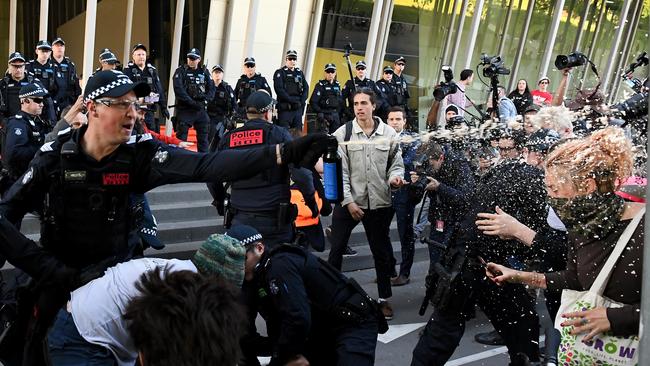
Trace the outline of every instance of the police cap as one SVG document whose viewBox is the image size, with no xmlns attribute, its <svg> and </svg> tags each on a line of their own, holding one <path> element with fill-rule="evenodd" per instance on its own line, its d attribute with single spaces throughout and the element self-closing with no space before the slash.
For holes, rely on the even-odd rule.
<svg viewBox="0 0 650 366">
<path fill-rule="evenodd" d="M 256 63 L 255 59 L 252 57 L 246 57 L 244 61 L 244 65 L 253 65 L 253 67 Z"/>
<path fill-rule="evenodd" d="M 526 142 L 526 146 L 529 150 L 537 152 L 547 152 L 553 144 L 560 140 L 559 134 L 554 130 L 545 128 L 541 128 L 529 136 L 528 140 Z"/>
<path fill-rule="evenodd" d="M 247 247 L 263 240 L 263 238 L 259 231 L 252 226 L 240 224 L 241 225 L 234 225 L 224 234 L 238 240 L 242 243 L 241 244 Z"/>
<path fill-rule="evenodd" d="M 8 62 L 11 63 L 17 61 L 27 62 L 23 56 L 20 52 L 14 52 L 9 55 Z"/>
<path fill-rule="evenodd" d="M 37 42 L 36 48 L 39 49 L 52 50 L 52 48 L 50 44 L 47 40 L 41 40 Z"/>
<path fill-rule="evenodd" d="M 387 66 L 383 68 L 383 73 L 388 73 L 393 74 L 394 72 L 393 68 L 389 66 Z"/>
<path fill-rule="evenodd" d="M 396 64 L 400 62 L 401 62 L 405 64 L 406 64 L 406 59 L 402 56 L 400 56 L 396 59 L 395 59 L 394 63 Z"/>
<path fill-rule="evenodd" d="M 103 49 L 99 56 L 100 63 L 101 62 L 105 62 L 109 64 L 114 64 L 118 61 L 114 53 L 112 52 L 107 48 L 106 48 L 104 49 Z"/>
<path fill-rule="evenodd" d="M 325 65 L 324 71 L 333 70 L 331 71 L 336 71 L 337 69 L 336 70 L 336 65 L 332 63 L 329 63 Z"/>
<path fill-rule="evenodd" d="M 135 45 L 134 45 L 132 49 L 132 53 L 139 49 L 144 50 L 142 51 L 148 52 L 148 51 L 145 45 L 140 43 L 139 43 Z"/>
<path fill-rule="evenodd" d="M 267 91 L 263 90 L 258 90 L 249 96 L 246 102 L 247 111 L 250 111 L 258 113 L 263 113 L 267 111 L 272 109 L 277 102 L 271 97 Z"/>
<path fill-rule="evenodd" d="M 358 69 L 365 69 L 367 67 L 365 61 L 361 60 L 362 61 L 357 61 L 355 65 L 355 68 Z"/>
<path fill-rule="evenodd" d="M 35 82 L 31 82 L 21 87 L 19 91 L 19 97 L 20 99 L 24 98 L 43 97 L 49 94 L 39 83 Z"/>
<path fill-rule="evenodd" d="M 133 90 L 138 98 L 148 96 L 151 91 L 149 85 L 143 82 L 134 83 L 129 77 L 120 71 L 114 70 L 107 70 L 105 71 L 100 71 L 91 76 L 87 82 L 84 91 L 84 97 L 85 101 L 94 100 L 100 97 L 119 97 Z"/>
<path fill-rule="evenodd" d="M 199 59 L 201 58 L 201 54 L 198 48 L 191 48 L 188 52 L 186 56 L 187 58 L 194 59 Z"/>
<path fill-rule="evenodd" d="M 286 58 L 297 58 L 297 55 L 298 57 L 297 51 L 293 50 L 288 50 L 286 53 Z"/>
<path fill-rule="evenodd" d="M 61 45 L 65 45 L 65 41 L 60 37 L 58 37 L 52 42 L 52 46 L 53 45 L 60 43 Z"/>
<path fill-rule="evenodd" d="M 527 106 L 524 112 L 524 114 L 531 113 L 535 113 L 539 112 L 540 108 L 535 104 L 531 104 Z"/>
<path fill-rule="evenodd" d="M 223 65 L 218 64 L 214 66 L 213 66 L 211 70 L 212 72 L 219 71 L 224 72 L 224 70 L 222 66 Z"/>
</svg>

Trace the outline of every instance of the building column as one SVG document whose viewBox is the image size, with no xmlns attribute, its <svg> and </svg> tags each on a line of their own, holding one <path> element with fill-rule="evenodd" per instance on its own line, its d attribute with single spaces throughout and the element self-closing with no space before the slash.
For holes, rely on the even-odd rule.
<svg viewBox="0 0 650 366">
<path fill-rule="evenodd" d="M 497 55 L 501 56 L 502 55 L 505 44 L 505 40 L 507 35 L 508 29 L 511 19 L 514 2 L 516 0 L 510 0 L 505 20 L 501 37 L 499 44 Z"/>
<path fill-rule="evenodd" d="M 377 41 L 373 55 L 376 61 L 369 75 L 374 80 L 378 80 L 383 73 L 382 63 L 385 58 L 387 44 L 394 6 L 394 0 L 384 0 L 385 2 L 383 6 L 380 20 L 378 36 L 377 37 Z"/>
<path fill-rule="evenodd" d="M 450 17 L 447 30 L 447 36 L 445 37 L 445 41 L 443 49 L 443 54 L 441 58 L 441 63 L 438 69 L 437 74 L 435 81 L 436 83 L 440 79 L 441 71 L 441 67 L 448 64 L 449 48 L 453 31 L 455 25 L 457 6 L 458 0 L 451 0 L 450 8 L 451 10 Z"/>
<path fill-rule="evenodd" d="M 183 24 L 183 20 L 185 5 L 185 0 L 177 0 L 176 7 L 174 29 L 172 47 L 172 52 L 170 66 L 170 72 L 168 92 L 168 105 L 175 105 L 175 95 L 173 85 L 173 76 L 179 64 L 181 40 Z M 166 135 L 171 136 L 173 128 L 171 120 L 167 120 L 165 124 L 166 128 Z"/>
<path fill-rule="evenodd" d="M 245 57 L 253 56 L 253 50 L 255 35 L 255 31 L 257 22 L 257 18 L 259 9 L 260 0 L 250 0 L 245 39 L 244 52 Z"/>
<path fill-rule="evenodd" d="M 211 0 L 210 2 L 208 19 L 205 40 L 205 46 L 203 51 L 204 59 L 204 64 L 213 66 L 220 63 L 225 70 L 227 51 L 230 35 L 230 29 L 232 22 L 232 11 L 234 0 Z"/>
<path fill-rule="evenodd" d="M 468 0 L 463 0 L 458 28 L 456 34 L 455 43 L 453 48 L 451 60 L 449 65 L 453 71 L 455 68 L 455 64 L 460 46 L 462 35 L 468 4 Z"/>
<path fill-rule="evenodd" d="M 552 55 L 563 11 L 565 0 L 557 0 L 555 8 L 553 12 L 553 17 L 548 39 L 543 57 L 542 62 L 540 69 L 539 78 L 547 75 L 549 67 L 549 65 Z"/>
<path fill-rule="evenodd" d="M 606 63 L 606 67 L 605 71 L 603 75 L 601 88 L 606 95 L 610 90 L 608 88 L 610 81 L 614 68 L 615 62 L 623 32 L 625 27 L 625 23 L 629 9 L 631 4 L 630 0 L 625 0 L 619 18 L 618 26 L 613 44 L 608 58 L 609 62 Z"/>
<path fill-rule="evenodd" d="M 520 64 L 524 49 L 532 17 L 535 4 L 535 0 L 529 0 L 528 6 L 525 20 L 523 29 L 521 34 L 519 43 L 515 59 L 513 65 L 510 78 L 509 84 L 507 90 L 512 90 L 517 80 L 517 76 L 519 65 Z"/>
<path fill-rule="evenodd" d="M 579 24 L 577 33 L 573 48 L 574 51 L 579 51 L 581 46 L 582 39 L 585 31 L 584 29 L 586 24 L 588 24 L 587 20 L 589 16 L 589 13 L 591 5 L 591 0 L 588 0 L 586 3 L 585 10 L 581 17 L 580 23 Z"/>
<path fill-rule="evenodd" d="M 131 44 L 130 46 L 131 39 L 133 18 L 133 14 L 134 0 L 127 0 L 126 16 L 125 33 L 124 37 L 123 54 L 123 60 L 122 64 L 125 68 L 130 59 L 131 49 Z"/>
<path fill-rule="evenodd" d="M 307 50 L 305 57 L 304 70 L 306 80 L 311 80 L 314 70 L 317 69 L 314 64 L 315 57 L 322 16 L 324 0 L 315 0 L 313 4 L 310 28 L 310 36 L 308 41 Z"/>
<path fill-rule="evenodd" d="M 592 59 L 601 27 L 606 10 L 606 4 L 607 4 L 606 0 L 602 0 L 601 3 L 600 13 L 597 20 L 596 24 L 596 28 L 592 39 L 589 47 L 589 51 L 587 57 L 590 59 Z M 589 67 L 585 67 L 582 72 L 580 80 L 579 88 L 581 89 L 583 87 L 585 79 L 587 74 L 590 69 Z"/>
<path fill-rule="evenodd" d="M 287 50 L 291 49 L 292 38 L 296 14 L 297 6 L 297 0 L 288 0 L 290 1 L 287 21 L 284 40 L 283 46 L 282 57 L 279 64 L 282 65 L 285 61 L 285 54 Z M 300 57 L 303 61 L 303 65 L 302 69 L 304 70 L 304 56 L 300 54 Z"/>
<path fill-rule="evenodd" d="M 643 5 L 643 2 L 636 2 L 632 17 L 628 23 L 628 27 L 622 52 L 621 53 L 612 86 L 612 91 L 609 97 L 609 103 L 615 102 L 619 91 L 622 80 L 621 76 L 624 72 L 626 68 L 626 64 L 635 38 L 637 28 Z"/>
<path fill-rule="evenodd" d="M 375 57 L 374 52 L 376 45 L 378 41 L 378 37 L 379 27 L 381 20 L 382 9 L 384 4 L 384 0 L 375 0 L 374 2 L 368 36 L 368 40 L 366 45 L 365 58 L 366 65 L 370 76 L 374 66 L 374 61 Z"/>
<path fill-rule="evenodd" d="M 16 51 L 16 44 L 17 22 L 17 0 L 10 0 L 9 5 L 9 45 L 8 43 L 10 53 Z"/>
<path fill-rule="evenodd" d="M 49 0 L 41 0 L 40 3 L 39 27 L 39 40 L 48 40 L 48 27 L 49 5 Z"/>
<path fill-rule="evenodd" d="M 94 61 L 95 31 L 96 22 L 97 0 L 87 0 L 85 24 L 84 43 L 84 48 L 83 55 L 84 53 L 82 75 L 85 83 L 92 74 Z"/>
<path fill-rule="evenodd" d="M 475 5 L 474 13 L 470 30 L 470 40 L 468 48 L 468 52 L 466 58 L 465 69 L 470 69 L 472 65 L 472 61 L 473 53 L 477 38 L 478 34 L 478 30 L 480 23 L 483 8 L 485 1 L 483 0 L 477 0 L 477 3 Z"/>
</svg>

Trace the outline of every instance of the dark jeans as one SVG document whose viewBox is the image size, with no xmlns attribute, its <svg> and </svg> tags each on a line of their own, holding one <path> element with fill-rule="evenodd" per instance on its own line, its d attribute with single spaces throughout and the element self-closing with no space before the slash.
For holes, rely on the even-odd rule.
<svg viewBox="0 0 650 366">
<path fill-rule="evenodd" d="M 385 299 L 392 297 L 390 278 L 392 271 L 391 267 L 393 255 L 392 247 L 389 234 L 393 211 L 392 207 L 385 207 L 372 210 L 364 210 L 364 215 L 361 221 L 364 227 L 369 246 L 373 256 L 377 276 L 378 296 Z M 342 257 L 352 231 L 359 222 L 353 219 L 347 208 L 336 205 L 333 211 L 331 230 L 331 249 L 329 255 L 328 262 L 341 271 L 342 263 Z"/>
<path fill-rule="evenodd" d="M 264 239 L 264 243 L 267 248 L 272 248 L 280 244 L 292 243 L 294 239 L 294 229 L 292 223 L 279 225 L 276 217 L 266 217 L 256 214 L 244 212 L 238 212 L 233 217 L 232 226 L 242 224 L 251 226 L 258 230 Z"/>
<path fill-rule="evenodd" d="M 393 206 L 397 220 L 397 226 L 400 239 L 402 261 L 401 261 L 399 274 L 407 278 L 410 277 L 410 271 L 413 264 L 414 256 L 414 247 L 415 241 L 413 224 L 415 205 L 409 201 L 406 189 L 401 189 L 396 191 L 392 195 Z"/>
<path fill-rule="evenodd" d="M 79 333 L 73 320 L 72 314 L 62 309 L 57 316 L 55 322 L 48 335 L 48 347 L 52 366 L 111 366 L 118 365 L 110 349 L 87 342 Z"/>
<path fill-rule="evenodd" d="M 467 295 L 468 303 L 460 307 L 454 307 L 450 310 L 443 312 L 435 309 L 431 318 L 428 322 L 413 352 L 412 366 L 425 366 L 444 365 L 452 355 L 463 335 L 465 328 L 466 312 L 473 307 L 474 303 L 480 307 L 504 340 L 511 358 L 521 352 L 527 355 L 532 362 L 537 362 L 539 358 L 539 321 L 535 308 L 535 302 L 526 292 L 525 288 L 521 285 L 507 284 L 501 287 L 490 282 L 485 277 L 484 270 L 480 267 L 472 270 L 473 282 L 473 291 Z"/>
<path fill-rule="evenodd" d="M 305 350 L 305 356 L 312 366 L 370 366 L 375 364 L 375 350 L 377 341 L 378 327 L 376 320 L 367 320 L 358 325 L 332 326 L 332 324 L 319 324 L 312 329 L 316 330 L 311 334 Z"/>
<path fill-rule="evenodd" d="M 178 124 L 176 137 L 186 142 L 190 126 L 193 126 L 196 131 L 197 143 L 197 151 L 202 152 L 208 152 L 209 148 L 208 133 L 208 129 L 209 119 L 206 111 L 179 111 L 177 116 Z"/>
</svg>

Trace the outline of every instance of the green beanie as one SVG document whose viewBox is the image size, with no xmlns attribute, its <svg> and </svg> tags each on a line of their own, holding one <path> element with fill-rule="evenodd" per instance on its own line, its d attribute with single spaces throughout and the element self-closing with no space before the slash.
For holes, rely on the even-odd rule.
<svg viewBox="0 0 650 366">
<path fill-rule="evenodd" d="M 238 287 L 242 285 L 244 279 L 246 250 L 239 240 L 223 234 L 212 234 L 208 238 L 199 248 L 192 259 L 193 263 L 202 274 L 211 275 L 216 275 L 224 279 Z"/>
</svg>

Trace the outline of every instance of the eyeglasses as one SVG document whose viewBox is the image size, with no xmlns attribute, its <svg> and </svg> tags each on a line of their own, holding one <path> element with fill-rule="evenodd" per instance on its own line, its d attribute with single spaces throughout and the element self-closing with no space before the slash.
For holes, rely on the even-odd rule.
<svg viewBox="0 0 650 366">
<path fill-rule="evenodd" d="M 114 107 L 120 110 L 127 110 L 133 106 L 136 110 L 142 109 L 142 105 L 136 100 L 118 100 L 102 99 L 98 99 L 94 101 L 104 105 L 108 107 Z"/>
<path fill-rule="evenodd" d="M 359 71 L 360 70 L 366 70 L 366 68 L 364 67 L 358 67 L 355 69 Z"/>
<path fill-rule="evenodd" d="M 297 58 L 287 58 L 288 61 L 297 61 Z"/>
<path fill-rule="evenodd" d="M 253 64 L 246 64 L 245 67 L 248 68 L 253 68 L 257 65 Z"/>
<path fill-rule="evenodd" d="M 337 72 L 334 70 L 326 70 L 325 72 L 328 74 L 333 74 Z"/>
<path fill-rule="evenodd" d="M 30 98 L 31 101 L 37 104 L 43 104 L 44 101 L 43 98 Z"/>
<path fill-rule="evenodd" d="M 405 63 L 398 63 L 395 65 L 400 66 L 405 66 Z"/>
<path fill-rule="evenodd" d="M 547 81 L 544 81 L 540 82 L 540 84 L 549 84 L 549 82 Z"/>
<path fill-rule="evenodd" d="M 25 67 L 25 64 L 10 64 L 11 67 L 12 65 L 12 67 L 17 69 L 21 69 Z"/>
</svg>

